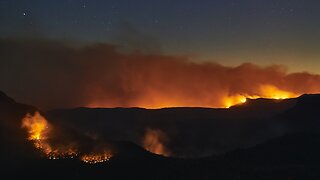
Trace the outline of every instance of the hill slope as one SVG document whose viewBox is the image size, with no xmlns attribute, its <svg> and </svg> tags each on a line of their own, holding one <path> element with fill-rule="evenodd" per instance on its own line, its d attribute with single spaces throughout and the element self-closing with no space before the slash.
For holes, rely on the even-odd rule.
<svg viewBox="0 0 320 180">
<path fill-rule="evenodd" d="M 0 122 L 1 134 L 0 139 L 3 171 L 0 175 L 4 178 L 21 178 L 44 179 L 70 178 L 83 179 L 101 178 L 112 179 L 198 179 L 300 179 L 320 179 L 320 154 L 320 135 L 316 132 L 319 127 L 318 116 L 320 100 L 319 95 L 305 95 L 296 99 L 278 101 L 262 99 L 251 100 L 246 104 L 228 109 L 192 108 L 173 108 L 154 110 L 149 110 L 138 108 L 93 109 L 83 108 L 68 110 L 57 110 L 46 113 L 50 123 L 62 129 L 61 133 L 67 131 L 83 142 L 86 136 L 81 133 L 95 132 L 117 152 L 109 161 L 92 165 L 84 163 L 77 158 L 71 159 L 50 160 L 44 157 L 26 139 L 26 133 L 21 128 L 21 118 L 27 113 L 37 111 L 34 107 L 15 102 L 4 94 L 0 92 Z M 208 157 L 187 159 L 175 158 L 168 158 L 153 154 L 132 143 L 140 144 L 146 127 L 162 129 L 170 139 L 168 146 L 173 152 L 196 156 L 218 152 L 223 154 Z"/>
</svg>

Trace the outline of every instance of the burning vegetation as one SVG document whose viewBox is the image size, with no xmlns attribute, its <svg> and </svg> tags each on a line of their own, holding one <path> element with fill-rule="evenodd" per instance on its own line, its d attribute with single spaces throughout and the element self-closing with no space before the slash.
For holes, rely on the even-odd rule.
<svg viewBox="0 0 320 180">
<path fill-rule="evenodd" d="M 71 158 L 75 158 L 78 154 L 77 149 L 74 147 L 70 147 L 63 145 L 58 145 L 58 147 L 54 147 L 49 141 L 50 141 L 50 136 L 52 132 L 52 127 L 45 118 L 39 112 L 35 112 L 34 115 L 32 115 L 28 113 L 22 120 L 22 128 L 26 129 L 29 135 L 27 139 L 33 142 L 34 146 L 42 152 L 50 159 Z"/>
<path fill-rule="evenodd" d="M 41 142 L 47 139 L 48 138 L 48 134 L 50 131 L 49 125 L 46 119 L 42 116 L 41 116 L 39 112 L 35 112 L 34 116 L 28 113 L 22 120 L 22 128 L 28 129 L 27 130 L 29 135 L 28 140 L 31 140 L 37 142 Z M 36 147 L 40 147 L 38 143 L 36 143 Z"/>
<path fill-rule="evenodd" d="M 42 152 L 49 159 L 53 159 L 53 160 L 57 159 L 72 158 L 78 158 L 84 162 L 92 164 L 104 162 L 109 160 L 113 155 L 112 151 L 108 150 L 105 150 L 101 152 L 95 153 L 90 153 L 86 154 L 81 152 L 76 146 L 70 145 L 73 143 L 68 143 L 68 145 L 62 144 L 57 143 L 53 144 L 50 141 L 52 136 L 52 132 L 53 128 L 43 116 L 39 112 L 35 112 L 33 115 L 29 113 L 22 119 L 22 128 L 26 129 L 28 134 L 27 139 L 33 142 L 34 146 Z"/>
<path fill-rule="evenodd" d="M 53 132 L 54 128 L 49 123 L 38 111 L 33 114 L 28 114 L 22 119 L 22 123 L 21 127 L 27 130 L 28 135 L 27 139 L 33 142 L 34 146 L 38 149 L 43 153 L 50 159 L 73 158 L 78 158 L 84 162 L 92 164 L 97 163 L 108 161 L 113 155 L 112 151 L 108 150 L 104 150 L 95 152 L 84 153 L 80 151 L 77 145 L 72 145 L 72 143 L 52 143 Z M 220 107 L 224 108 L 228 108 L 234 105 L 245 103 L 247 100 L 247 98 L 254 99 L 259 98 L 282 99 L 297 97 L 301 94 L 295 93 L 286 90 L 280 89 L 276 86 L 268 84 L 266 85 L 262 85 L 259 87 L 257 92 L 230 95 L 226 95 L 222 100 Z M 142 143 L 145 149 L 153 153 L 168 156 L 172 153 L 166 148 L 165 144 L 168 143 L 168 138 L 164 132 L 158 129 L 146 128 L 145 134 L 143 138 Z M 170 102 L 168 101 L 160 101 L 158 105 L 161 107 L 168 106 L 165 102 Z M 170 106 L 181 105 L 175 102 L 174 96 Z M 149 107 L 145 103 L 145 107 Z M 151 107 L 157 107 L 156 105 Z"/>
<path fill-rule="evenodd" d="M 108 161 L 112 158 L 113 154 L 112 151 L 108 150 L 104 150 L 103 152 L 98 153 L 94 153 L 86 154 L 82 155 L 80 159 L 84 162 L 87 163 L 93 164 L 100 163 Z"/>
<path fill-rule="evenodd" d="M 283 90 L 280 89 L 275 86 L 271 85 L 261 85 L 259 89 L 258 93 L 249 94 L 241 95 L 239 94 L 235 95 L 226 97 L 223 101 L 224 105 L 223 107 L 228 108 L 234 105 L 241 104 L 245 103 L 247 100 L 247 98 L 252 99 L 262 98 L 273 99 L 283 99 L 294 98 L 299 96 L 302 94 L 298 94 Z"/>
</svg>

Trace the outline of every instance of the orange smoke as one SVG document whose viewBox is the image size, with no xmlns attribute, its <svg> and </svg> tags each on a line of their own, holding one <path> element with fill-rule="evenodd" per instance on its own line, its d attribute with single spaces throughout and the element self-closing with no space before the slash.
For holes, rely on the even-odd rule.
<svg viewBox="0 0 320 180">
<path fill-rule="evenodd" d="M 294 98 L 299 96 L 302 94 L 298 94 L 291 92 L 279 89 L 275 86 L 271 85 L 261 85 L 258 91 L 257 90 L 258 93 L 249 94 L 241 95 L 239 94 L 231 96 L 226 97 L 223 99 L 224 107 L 227 108 L 228 108 L 234 105 L 241 104 L 245 103 L 247 100 L 247 98 L 254 99 L 260 98 L 277 99 L 283 99 Z"/>
<path fill-rule="evenodd" d="M 166 95 L 155 95 L 154 97 L 150 97 L 151 101 L 147 100 L 148 96 L 142 100 L 136 102 L 138 103 L 134 106 L 154 109 L 168 107 L 192 107 L 199 106 L 203 107 L 224 108 L 228 108 L 235 105 L 245 103 L 247 100 L 247 98 L 254 99 L 260 98 L 277 99 L 283 99 L 294 98 L 303 94 L 301 93 L 296 93 L 284 90 L 282 90 L 277 87 L 273 85 L 268 84 L 266 85 L 261 85 L 257 88 L 256 92 L 250 93 L 237 94 L 231 95 L 226 95 L 221 97 L 217 96 L 217 99 L 210 103 L 207 103 L 207 101 L 201 102 L 202 99 L 191 101 L 191 103 L 188 102 L 188 99 L 184 100 L 176 100 L 175 97 L 166 97 Z M 86 105 L 89 107 L 110 106 L 102 102 L 103 106 L 99 103 L 93 103 Z M 207 97 L 210 98 L 212 97 Z"/>
<path fill-rule="evenodd" d="M 108 73 L 101 73 L 101 81 L 95 81 L 90 82 L 91 86 L 84 90 L 86 95 L 82 97 L 86 103 L 85 106 L 92 107 L 141 107 L 155 109 L 153 108 L 176 107 L 198 107 L 227 108 L 236 104 L 245 103 L 247 98 L 260 98 L 283 99 L 296 97 L 308 93 L 320 93 L 320 76 L 306 73 L 287 73 L 282 66 L 274 66 L 262 67 L 248 63 L 235 67 L 228 67 L 212 63 L 193 63 L 187 60 L 160 56 L 156 56 L 132 55 L 126 57 L 119 63 L 113 64 L 116 70 L 112 71 L 112 76 Z"/>
<path fill-rule="evenodd" d="M 291 92 L 279 89 L 275 86 L 271 85 L 264 85 L 260 87 L 261 95 L 261 97 L 265 98 L 276 99 L 284 99 L 297 97 L 301 95 L 302 94 L 298 94 Z"/>
<path fill-rule="evenodd" d="M 320 93 L 320 75 L 306 72 L 288 72 L 285 66 L 279 65 L 261 66 L 250 63 L 246 63 L 231 67 L 212 62 L 198 62 L 190 58 L 171 55 L 153 54 L 144 54 L 137 51 L 124 53 L 117 50 L 117 46 L 110 44 L 94 44 L 74 47 L 68 43 L 58 42 L 44 39 L 40 41 L 34 40 L 6 39 L 0 40 L 4 47 L 9 47 L 0 56 L 8 61 L 0 61 L 0 77 L 5 78 L 3 87 L 20 93 L 13 94 L 19 101 L 28 102 L 42 109 L 67 108 L 83 106 L 96 107 L 135 107 L 156 108 L 184 106 L 189 107 L 207 107 L 224 108 L 244 102 L 246 98 L 273 98 L 277 99 L 293 97 L 308 93 Z M 40 82 L 43 88 L 35 88 Z M 19 91 L 21 87 L 25 87 L 23 91 Z M 26 66 L 16 66 L 22 63 Z M 16 70 L 13 75 L 12 69 Z M 20 82 L 18 86 L 16 82 Z"/>
<path fill-rule="evenodd" d="M 169 156 L 170 155 L 170 151 L 165 147 L 164 143 L 169 140 L 167 138 L 167 137 L 162 130 L 154 129 L 147 128 L 146 131 L 143 141 L 144 142 L 142 142 L 145 149 L 153 153 L 165 156 Z"/>
<path fill-rule="evenodd" d="M 53 127 L 48 122 L 39 112 L 36 112 L 32 115 L 28 113 L 22 120 L 22 128 L 26 129 L 28 134 L 27 139 L 33 142 L 34 146 L 46 155 L 46 157 L 50 159 L 73 158 L 78 157 L 81 153 L 76 147 L 72 146 L 72 142 L 69 142 L 63 145 L 62 143 L 53 145 L 50 142 L 53 131 L 52 132 Z M 83 162 L 93 164 L 108 161 L 112 156 L 112 152 L 108 150 L 104 150 L 104 151 L 100 153 L 96 153 L 82 154 L 80 158 Z"/>
</svg>

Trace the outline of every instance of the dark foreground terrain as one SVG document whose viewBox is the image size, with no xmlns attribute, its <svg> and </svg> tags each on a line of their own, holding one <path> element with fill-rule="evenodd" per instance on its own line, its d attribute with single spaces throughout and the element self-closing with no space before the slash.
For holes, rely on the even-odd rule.
<svg viewBox="0 0 320 180">
<path fill-rule="evenodd" d="M 262 99 L 250 100 L 245 104 L 227 109 L 191 108 L 172 108 L 156 110 L 149 110 L 138 108 L 91 109 L 85 108 L 80 108 L 68 110 L 56 110 L 43 113 L 53 125 L 66 129 L 70 132 L 98 133 L 103 139 L 107 139 L 117 150 L 117 154 L 108 162 L 93 164 L 87 164 L 77 159 L 70 159 L 50 160 L 41 155 L 26 138 L 26 132 L 21 129 L 21 118 L 28 112 L 33 112 L 38 110 L 34 107 L 18 103 L 0 92 L 0 109 L 1 179 L 108 179 L 187 179 L 225 179 L 270 179 L 274 180 L 303 179 L 320 179 L 320 121 L 319 117 L 320 103 L 320 95 L 304 95 L 298 98 L 279 101 Z M 171 140 L 166 144 L 176 159 L 153 154 L 141 148 L 141 140 L 145 127 L 161 129 Z"/>
</svg>

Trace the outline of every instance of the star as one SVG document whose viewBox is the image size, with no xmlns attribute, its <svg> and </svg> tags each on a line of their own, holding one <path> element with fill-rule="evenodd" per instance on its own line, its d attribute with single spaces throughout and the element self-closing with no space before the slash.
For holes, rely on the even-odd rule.
<svg viewBox="0 0 320 180">
<path fill-rule="evenodd" d="M 26 12 L 23 12 L 23 16 L 26 16 Z"/>
</svg>

